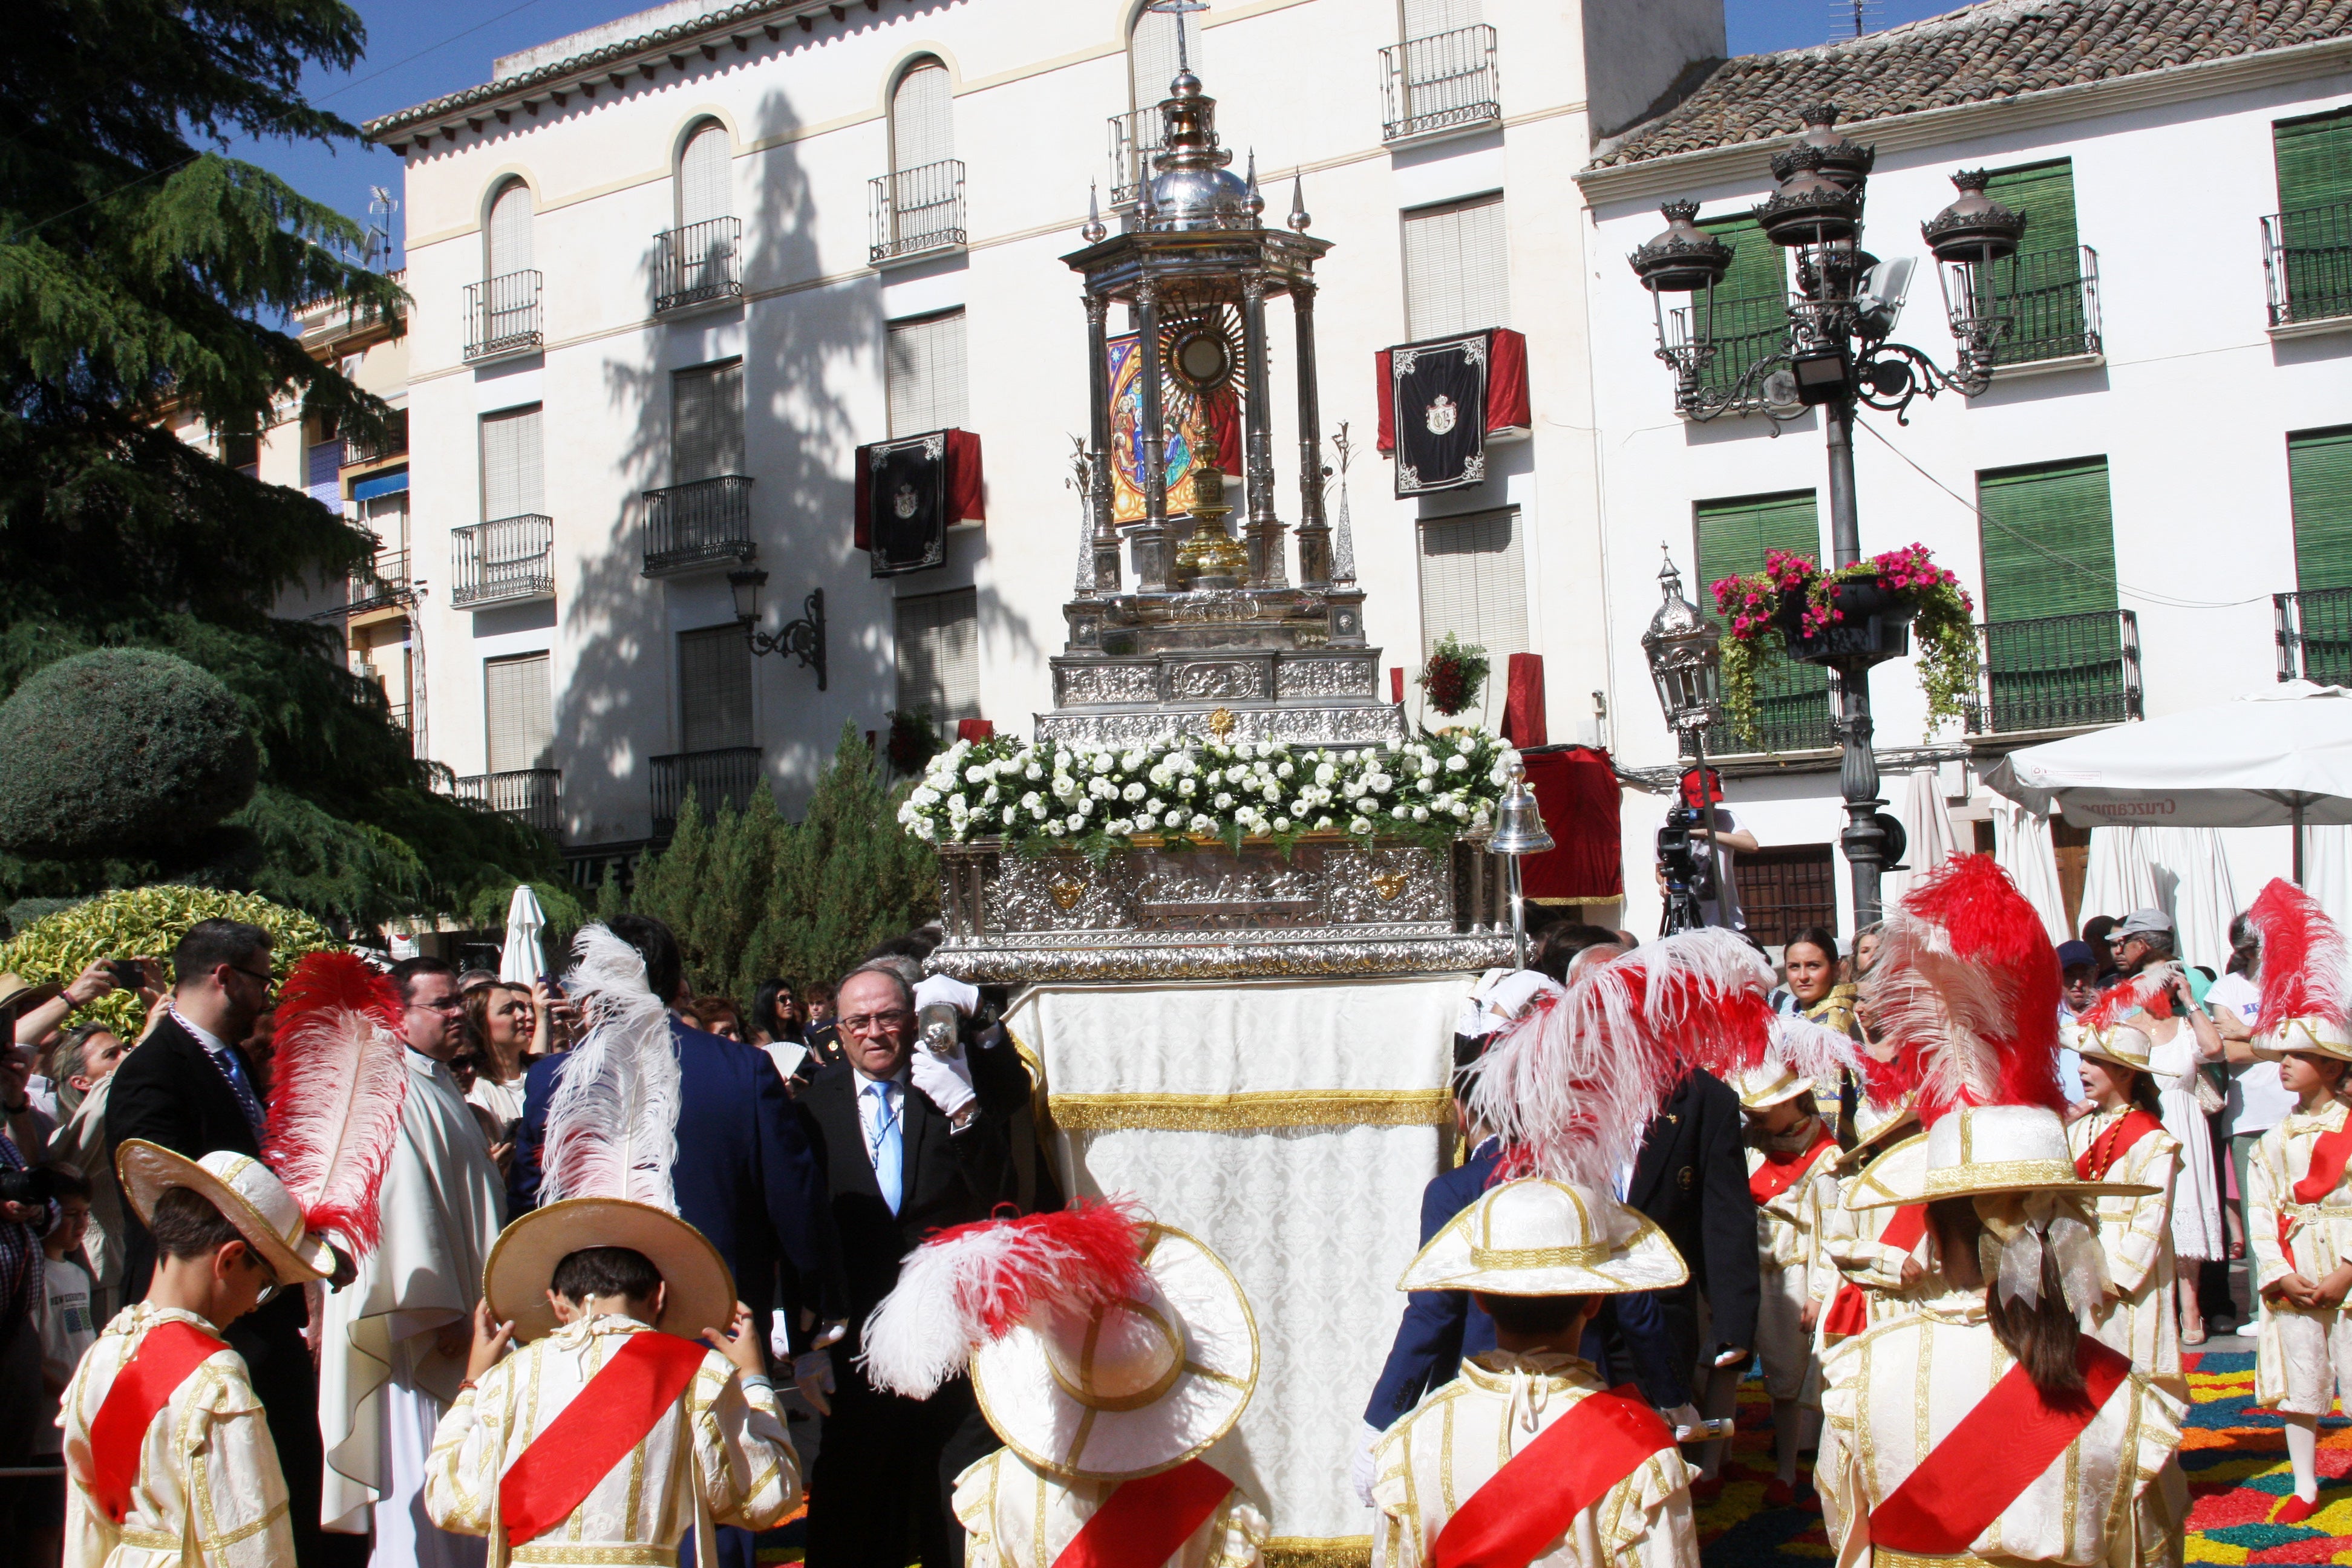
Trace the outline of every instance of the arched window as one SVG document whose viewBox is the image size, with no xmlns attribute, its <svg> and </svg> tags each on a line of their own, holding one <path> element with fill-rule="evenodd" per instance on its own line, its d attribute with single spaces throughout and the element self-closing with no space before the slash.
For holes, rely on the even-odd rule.
<svg viewBox="0 0 2352 1568">
<path fill-rule="evenodd" d="M 680 153 L 677 178 L 677 223 L 681 228 L 731 215 L 731 151 L 728 131 L 716 121 L 705 121 L 694 129 Z"/>
<path fill-rule="evenodd" d="M 899 174 L 950 160 L 954 156 L 949 71 L 942 63 L 933 58 L 915 61 L 900 77 L 892 93 L 890 109 L 891 167 Z"/>
<path fill-rule="evenodd" d="M 487 234 L 486 277 L 495 279 L 530 269 L 534 267 L 532 239 L 534 200 L 529 186 L 519 179 L 510 179 L 498 192 L 491 205 Z"/>
<path fill-rule="evenodd" d="M 1171 84 L 1179 69 L 1176 16 L 1169 13 L 1140 9 L 1135 18 L 1129 37 L 1131 106 L 1138 110 L 1148 110 L 1168 98 Z M 1204 34 L 1202 25 L 1202 12 L 1192 12 L 1184 19 L 1186 58 L 1195 75 L 1204 75 Z"/>
</svg>

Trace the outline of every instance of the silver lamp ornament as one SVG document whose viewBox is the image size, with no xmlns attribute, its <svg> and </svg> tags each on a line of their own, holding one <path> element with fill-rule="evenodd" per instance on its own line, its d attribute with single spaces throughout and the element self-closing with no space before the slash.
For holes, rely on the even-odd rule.
<svg viewBox="0 0 2352 1568">
<path fill-rule="evenodd" d="M 1515 967 L 1527 968 L 1528 953 L 1520 858 L 1549 851 L 1557 846 L 1543 823 L 1535 794 L 1527 782 L 1524 763 L 1515 752 L 1508 760 L 1507 783 L 1497 811 L 1496 826 L 1487 845 L 1488 852 L 1507 858 L 1508 891 L 1514 937 Z"/>
</svg>

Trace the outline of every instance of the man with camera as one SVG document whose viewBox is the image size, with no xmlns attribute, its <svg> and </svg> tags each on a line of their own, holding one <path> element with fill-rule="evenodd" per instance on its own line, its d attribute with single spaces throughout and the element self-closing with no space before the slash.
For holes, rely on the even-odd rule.
<svg viewBox="0 0 2352 1568">
<path fill-rule="evenodd" d="M 19 1468 L 31 1463 L 32 1441 L 42 1417 L 43 1388 L 40 1372 L 39 1308 L 43 1293 L 44 1259 L 39 1238 L 57 1222 L 58 1211 L 48 1195 L 47 1173 L 30 1170 L 15 1137 L 0 1134 L 0 1467 Z M 30 1490 L 24 1478 L 0 1478 L 0 1540 L 17 1541 L 29 1523 L 23 1508 Z M 12 1026 L 21 1006 L 39 1000 L 38 992 L 10 975 L 0 975 L 0 1020 Z M 0 1091 L 18 1113 L 10 1117 L 11 1129 L 26 1113 L 23 1051 L 9 1044 L 11 1068 Z"/>
<path fill-rule="evenodd" d="M 1739 902 L 1736 868 L 1738 854 L 1756 852 L 1761 846 L 1751 832 L 1742 827 L 1734 813 L 1724 805 L 1720 773 L 1706 769 L 1706 799 L 1701 796 L 1700 769 L 1686 770 L 1680 782 L 1680 795 L 1657 834 L 1657 874 L 1667 900 L 1662 932 L 1706 926 L 1745 931 L 1744 912 Z"/>
</svg>

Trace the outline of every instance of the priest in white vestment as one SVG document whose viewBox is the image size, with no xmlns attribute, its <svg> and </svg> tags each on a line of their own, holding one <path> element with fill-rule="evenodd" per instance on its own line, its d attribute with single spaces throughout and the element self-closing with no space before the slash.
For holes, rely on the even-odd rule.
<svg viewBox="0 0 2352 1568">
<path fill-rule="evenodd" d="M 384 1568 L 478 1568 L 485 1542 L 444 1532 L 426 1519 L 420 1496 L 436 1428 L 465 1378 L 472 1311 L 480 1296 L 485 1260 L 503 1224 L 503 1185 L 478 1123 L 445 1063 L 463 1044 L 463 1012 L 454 968 L 439 959 L 414 959 L 394 966 L 391 975 L 404 1002 L 400 1024 L 410 1077 L 398 1137 L 381 1190 L 381 1243 L 362 1264 L 353 1285 L 326 1297 L 319 1413 L 326 1453 L 321 1523 L 330 1531 L 374 1533 L 373 1562 Z"/>
</svg>

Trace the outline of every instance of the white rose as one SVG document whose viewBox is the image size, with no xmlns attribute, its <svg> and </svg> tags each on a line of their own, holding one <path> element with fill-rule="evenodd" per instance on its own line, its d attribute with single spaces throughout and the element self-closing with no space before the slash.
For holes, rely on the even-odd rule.
<svg viewBox="0 0 2352 1568">
<path fill-rule="evenodd" d="M 1029 781 L 1039 781 L 1045 776 L 1044 771 L 1038 763 L 1033 760 L 1027 764 L 1023 775 Z"/>
<path fill-rule="evenodd" d="M 1082 814 L 1074 813 L 1066 819 L 1065 825 L 1069 832 L 1076 833 L 1082 831 L 1086 825 L 1087 817 Z"/>
<path fill-rule="evenodd" d="M 1272 826 L 1276 832 L 1286 832 L 1289 830 L 1292 825 L 1292 819 L 1287 816 L 1278 816 L 1274 818 Z"/>
<path fill-rule="evenodd" d="M 964 775 L 966 782 L 972 784 L 985 783 L 988 776 L 986 769 L 982 766 L 976 765 L 965 770 Z"/>
<path fill-rule="evenodd" d="M 1114 762 L 1109 753 L 1094 753 L 1088 764 L 1091 772 L 1098 775 L 1110 772 Z"/>
<path fill-rule="evenodd" d="M 937 831 L 933 824 L 926 819 L 912 824 L 912 829 L 916 836 L 928 842 L 936 840 Z"/>
<path fill-rule="evenodd" d="M 983 792 L 981 804 L 984 805 L 992 805 L 997 804 L 1001 797 L 999 788 L 992 783 Z"/>
<path fill-rule="evenodd" d="M 1416 822 L 1426 822 L 1429 818 L 1431 814 L 1428 808 L 1424 806 L 1414 806 L 1412 812 L 1412 820 Z"/>
<path fill-rule="evenodd" d="M 1028 808 L 1034 817 L 1041 821 L 1046 818 L 1050 809 L 1048 805 L 1041 801 Z"/>
<path fill-rule="evenodd" d="M 1348 827 L 1349 833 L 1360 836 L 1371 833 L 1372 824 L 1369 818 L 1362 816 L 1357 816 L 1350 818 Z"/>
<path fill-rule="evenodd" d="M 1327 815 L 1317 819 L 1314 826 L 1317 831 L 1328 831 L 1333 826 L 1334 818 Z"/>
<path fill-rule="evenodd" d="M 1123 771 L 1133 772 L 1142 767 L 1147 760 L 1146 753 L 1139 750 L 1129 750 L 1119 758 L 1119 764 Z"/>
<path fill-rule="evenodd" d="M 1019 803 L 1024 809 L 1035 810 L 1039 805 L 1042 797 L 1036 791 L 1024 793 Z"/>
<path fill-rule="evenodd" d="M 1213 797 L 1213 804 L 1218 810 L 1228 810 L 1233 807 L 1234 797 L 1229 793 L 1221 792 Z"/>
<path fill-rule="evenodd" d="M 1410 810 L 1407 806 L 1400 805 L 1391 809 L 1391 816 L 1395 819 L 1403 820 L 1409 817 Z"/>
<path fill-rule="evenodd" d="M 1129 782 L 1120 793 L 1122 799 L 1131 802 L 1142 799 L 1148 792 L 1146 786 L 1140 782 Z"/>
<path fill-rule="evenodd" d="M 1278 764 L 1276 773 L 1277 777 L 1286 781 L 1292 778 L 1296 771 L 1293 764 L 1286 760 Z"/>
<path fill-rule="evenodd" d="M 1184 815 L 1181 811 L 1171 810 L 1166 812 L 1161 820 L 1164 826 L 1173 829 L 1179 826 L 1184 821 Z"/>
<path fill-rule="evenodd" d="M 1003 825 L 1010 826 L 1014 824 L 1017 818 L 1017 808 L 1009 806 L 1003 809 L 1002 819 Z"/>
<path fill-rule="evenodd" d="M 1467 804 L 1457 800 L 1450 807 L 1451 814 L 1459 820 L 1466 820 L 1471 815 L 1470 808 Z"/>
<path fill-rule="evenodd" d="M 1314 773 L 1315 782 L 1319 785 L 1328 785 L 1333 783 L 1337 775 L 1335 767 L 1328 762 L 1318 763 Z"/>
<path fill-rule="evenodd" d="M 1422 776 L 1426 777 L 1433 776 L 1439 770 L 1439 766 L 1434 758 L 1425 755 L 1419 760 L 1419 771 Z"/>
<path fill-rule="evenodd" d="M 1078 819 L 1082 821 L 1090 815 L 1095 808 L 1096 803 L 1090 798 L 1082 798 L 1076 803 L 1076 813 Z"/>
<path fill-rule="evenodd" d="M 1214 832 L 1217 826 L 1213 818 L 1204 815 L 1195 815 L 1191 820 L 1189 826 L 1190 831 L 1196 834 L 1207 834 Z"/>
<path fill-rule="evenodd" d="M 1177 793 L 1181 796 L 1190 797 L 1194 795 L 1197 787 L 1194 781 L 1186 777 L 1177 783 Z"/>
</svg>

